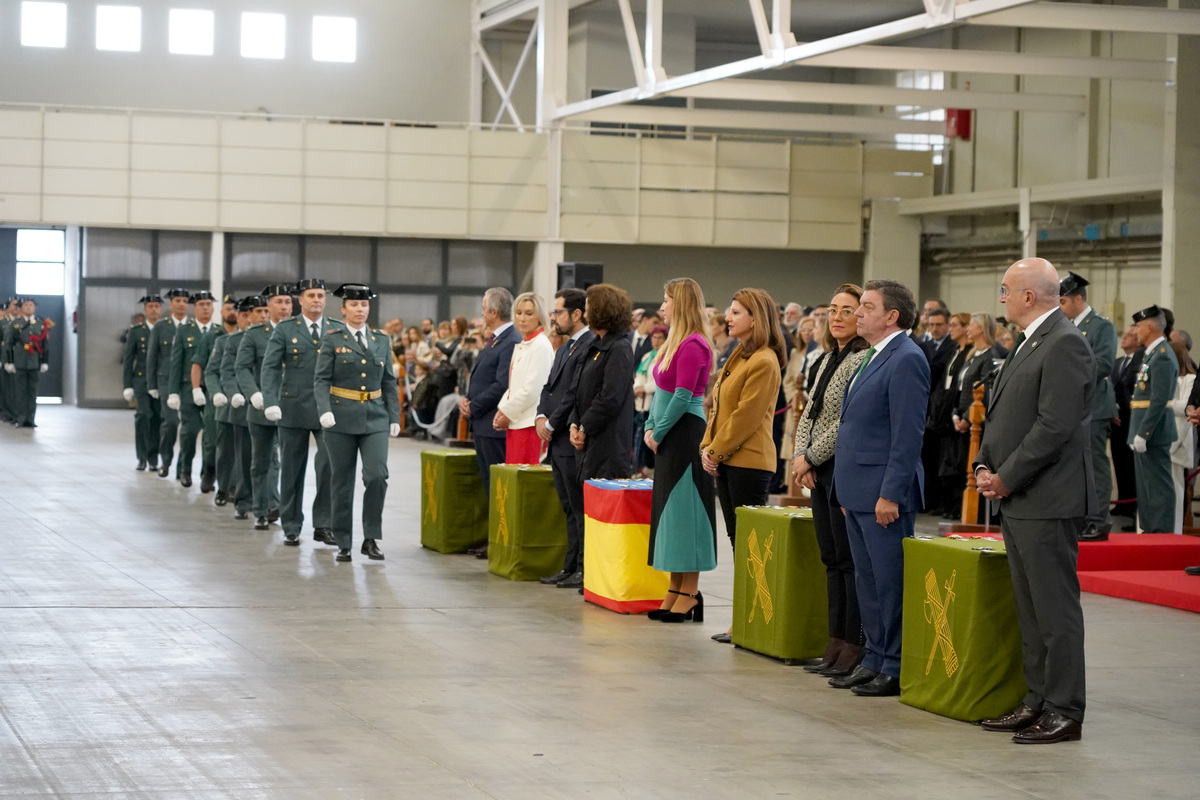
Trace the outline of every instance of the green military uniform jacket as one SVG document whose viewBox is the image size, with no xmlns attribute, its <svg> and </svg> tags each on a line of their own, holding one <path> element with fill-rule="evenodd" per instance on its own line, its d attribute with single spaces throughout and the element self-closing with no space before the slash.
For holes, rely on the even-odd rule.
<svg viewBox="0 0 1200 800">
<path fill-rule="evenodd" d="M 339 330 L 327 333 L 322 340 L 314 378 L 314 392 L 318 415 L 333 412 L 337 424 L 328 430 L 338 433 L 357 435 L 388 431 L 389 425 L 399 423 L 399 403 L 397 393 L 397 380 L 392 368 L 390 344 L 387 335 L 379 331 L 365 330 L 366 350 L 362 349 L 346 326 L 342 325 Z M 365 393 L 382 392 L 379 396 L 362 401 L 334 395 L 332 389 Z"/>
<path fill-rule="evenodd" d="M 247 328 L 238 347 L 235 364 L 236 368 L 237 383 L 241 388 L 241 393 L 246 397 L 247 421 L 251 424 L 267 426 L 276 426 L 275 422 L 267 420 L 263 410 L 255 409 L 250 402 L 252 395 L 261 391 L 261 374 L 268 340 L 275 329 L 268 322 Z M 264 410 L 268 406 L 264 397 Z"/>
<path fill-rule="evenodd" d="M 44 338 L 40 343 L 41 352 L 38 351 L 38 338 L 45 334 L 45 318 L 35 316 L 31 321 L 20 317 L 8 327 L 5 348 L 5 363 L 12 363 L 17 370 L 37 370 L 48 361 L 48 342 Z"/>
<path fill-rule="evenodd" d="M 1093 353 L 1097 370 L 1092 413 L 1093 421 L 1110 421 L 1119 414 L 1114 390 L 1110 378 L 1115 361 L 1118 339 L 1114 325 L 1105 317 L 1091 309 L 1077 327 L 1086 339 Z"/>
<path fill-rule="evenodd" d="M 321 341 L 313 338 L 308 320 L 301 314 L 283 321 L 278 325 L 268 341 L 262 367 L 261 382 L 265 408 L 278 405 L 283 415 L 277 424 L 282 427 L 320 430 L 314 392 L 314 378 Z M 345 333 L 345 325 L 327 318 L 322 319 L 321 338 L 331 333 Z"/>
<path fill-rule="evenodd" d="M 1174 415 L 1168 408 L 1176 390 L 1179 371 L 1178 361 L 1165 338 L 1146 351 L 1142 365 L 1137 375 L 1130 405 L 1130 428 L 1128 434 L 1128 443 L 1132 444 L 1135 436 L 1142 436 L 1149 446 L 1168 446 L 1177 439 Z"/>
<path fill-rule="evenodd" d="M 200 351 L 201 341 L 204 336 L 200 324 L 193 319 L 190 319 L 178 327 L 172 348 L 170 370 L 168 380 L 169 393 L 179 394 L 183 403 L 192 404 L 191 366 L 197 353 Z M 209 331 L 221 325 L 210 320 Z"/>
<path fill-rule="evenodd" d="M 145 321 L 131 326 L 127 334 L 123 352 L 123 388 L 132 389 L 139 394 L 148 391 L 147 372 L 147 344 L 150 337 L 151 328 Z"/>
<path fill-rule="evenodd" d="M 228 418 L 229 423 L 244 427 L 248 425 L 247 411 L 250 407 L 249 400 L 240 408 L 234 408 L 232 404 L 233 395 L 241 393 L 236 374 L 236 359 L 245 331 L 240 330 L 218 340 L 224 343 L 220 366 L 220 384 L 223 392 L 230 400 Z"/>
<path fill-rule="evenodd" d="M 157 390 L 160 395 L 159 399 L 165 401 L 170 393 L 170 373 L 172 350 L 177 329 L 172 316 L 168 314 L 153 326 L 147 346 L 147 372 L 149 389 Z M 192 320 L 187 316 L 181 323 L 179 327 Z"/>
<path fill-rule="evenodd" d="M 219 392 L 224 394 L 221 378 L 221 368 L 224 351 L 224 346 L 230 337 L 226 333 L 223 326 L 217 326 L 216 332 L 212 334 L 211 346 L 203 368 L 203 376 L 205 385 L 210 396 Z M 231 407 L 227 402 L 224 406 L 214 407 L 215 420 L 220 423 L 229 423 Z M 201 347 L 206 347 L 202 340 Z"/>
<path fill-rule="evenodd" d="M 201 366 L 201 385 L 209 396 L 221 390 L 219 380 L 210 384 L 208 377 L 208 365 L 213 354 L 214 344 L 217 339 L 225 336 L 226 332 L 223 324 L 214 321 L 210 326 L 209 331 L 202 335 L 191 357 L 191 364 Z"/>
</svg>

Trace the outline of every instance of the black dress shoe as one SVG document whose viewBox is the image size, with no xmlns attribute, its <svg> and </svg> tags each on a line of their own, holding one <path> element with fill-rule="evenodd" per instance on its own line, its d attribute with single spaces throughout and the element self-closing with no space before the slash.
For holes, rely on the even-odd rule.
<svg viewBox="0 0 1200 800">
<path fill-rule="evenodd" d="M 191 475 L 185 474 L 180 476 L 179 480 L 181 484 L 184 488 L 190 488 L 193 482 Z"/>
<path fill-rule="evenodd" d="M 136 471 L 142 472 L 146 471 L 147 467 L 147 463 L 144 459 L 137 462 Z"/>
<path fill-rule="evenodd" d="M 1087 525 L 1077 536 L 1077 540 L 1081 542 L 1102 541 L 1107 541 L 1109 537 L 1108 533 L 1102 530 L 1093 523 Z"/>
<path fill-rule="evenodd" d="M 170 467 L 168 464 L 164 464 L 158 471 L 159 478 L 165 478 L 169 477 L 170 471 Z"/>
<path fill-rule="evenodd" d="M 313 538 L 316 542 L 328 545 L 336 546 L 336 540 L 331 529 L 327 528 L 314 528 Z"/>
<path fill-rule="evenodd" d="M 556 584 L 557 588 L 582 588 L 583 584 L 583 575 L 582 570 L 571 574 Z"/>
<path fill-rule="evenodd" d="M 234 518 L 236 520 L 245 520 L 249 518 L 249 513 L 245 511 L 235 511 Z"/>
<path fill-rule="evenodd" d="M 342 562 L 350 562 L 352 559 L 349 548 L 340 548 L 335 557 L 335 561 Z"/>
<path fill-rule="evenodd" d="M 1053 711 L 1045 711 L 1034 724 L 1022 730 L 1016 732 L 1013 736 L 1013 742 L 1021 744 L 1046 744 L 1067 741 L 1077 741 L 1081 739 L 1082 723 Z"/>
<path fill-rule="evenodd" d="M 228 497 L 226 493 L 222 491 L 218 491 L 214 497 L 214 501 L 215 505 L 220 506 L 225 506 L 228 501 Z"/>
<path fill-rule="evenodd" d="M 267 518 L 263 517 L 258 517 L 255 519 L 254 530 L 268 530 L 270 526 Z"/>
<path fill-rule="evenodd" d="M 269 522 L 276 522 L 280 517 L 280 508 L 272 508 L 268 510 L 267 518 Z"/>
<path fill-rule="evenodd" d="M 378 546 L 376 539 L 365 539 L 361 548 L 361 553 L 370 559 L 375 560 L 384 560 L 384 555 Z"/>
<path fill-rule="evenodd" d="M 1024 729 L 1034 724 L 1043 713 L 1039 710 L 1035 710 L 1023 703 L 1001 717 L 981 720 L 980 724 L 983 729 L 988 731 L 1013 733 Z"/>
<path fill-rule="evenodd" d="M 1127 525 L 1122 527 L 1122 531 L 1127 533 L 1131 533 L 1136 532 L 1137 529 L 1136 525 Z"/>
<path fill-rule="evenodd" d="M 484 544 L 477 545 L 467 548 L 465 551 L 466 555 L 477 556 L 482 552 L 486 557 L 487 545 L 485 542 Z"/>
<path fill-rule="evenodd" d="M 299 546 L 300 543 L 298 537 L 288 537 L 286 535 L 283 544 L 286 546 L 293 546 L 291 547 Z"/>
<path fill-rule="evenodd" d="M 1190 566 L 1183 569 L 1187 575 L 1200 576 L 1200 566 Z"/>
<path fill-rule="evenodd" d="M 485 544 L 474 553 L 475 557 L 478 559 L 486 560 L 488 557 L 488 546 Z"/>
<path fill-rule="evenodd" d="M 710 638 L 714 641 L 721 643 L 732 643 L 732 637 L 731 633 L 725 632 L 712 635 Z"/>
<path fill-rule="evenodd" d="M 200 491 L 204 494 L 211 493 L 214 489 L 214 479 L 211 475 L 202 474 L 200 485 Z"/>
<path fill-rule="evenodd" d="M 148 459 L 147 466 L 150 471 L 157 471 L 158 467 L 158 463 L 157 458 Z"/>
<path fill-rule="evenodd" d="M 851 687 L 851 692 L 858 696 L 877 697 L 898 696 L 900 692 L 899 678 L 880 673 L 869 682 Z"/>
<path fill-rule="evenodd" d="M 550 576 L 540 578 L 538 583 L 545 585 L 555 585 L 559 582 L 569 577 L 573 573 L 563 570 Z"/>
<path fill-rule="evenodd" d="M 866 684 L 872 681 L 879 673 L 859 665 L 849 675 L 834 677 L 827 682 L 834 688 L 850 688 Z"/>
</svg>

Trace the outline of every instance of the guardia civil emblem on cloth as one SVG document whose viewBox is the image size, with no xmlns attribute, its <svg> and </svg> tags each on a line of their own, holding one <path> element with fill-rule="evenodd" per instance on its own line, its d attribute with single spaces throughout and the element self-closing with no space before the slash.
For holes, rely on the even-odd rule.
<svg viewBox="0 0 1200 800">
<path fill-rule="evenodd" d="M 953 589 L 956 576 L 956 570 L 952 572 L 945 586 L 945 596 L 940 593 L 935 569 L 930 568 L 926 575 L 925 581 L 926 599 L 924 605 L 925 620 L 935 627 L 935 641 L 925 668 L 925 675 L 929 675 L 936 657 L 940 648 L 947 677 L 952 677 L 959 668 L 959 658 L 954 646 L 948 620 L 948 610 L 955 597 Z"/>
</svg>

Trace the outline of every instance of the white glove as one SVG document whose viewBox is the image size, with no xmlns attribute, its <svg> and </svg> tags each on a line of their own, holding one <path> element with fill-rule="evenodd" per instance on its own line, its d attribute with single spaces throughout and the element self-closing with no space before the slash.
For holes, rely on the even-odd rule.
<svg viewBox="0 0 1200 800">
<path fill-rule="evenodd" d="M 168 408 L 175 410 L 179 410 L 180 406 L 180 395 L 173 393 L 168 396 L 167 403 Z"/>
<path fill-rule="evenodd" d="M 49 370 L 48 364 L 44 363 L 40 365 L 40 373 L 45 373 Z"/>
<path fill-rule="evenodd" d="M 245 403 L 245 397 L 241 394 L 237 392 L 230 400 L 230 404 L 234 409 L 241 408 Z"/>
<path fill-rule="evenodd" d="M 228 404 L 229 400 L 227 396 L 220 392 L 216 392 L 213 396 L 212 400 L 215 407 L 220 408 Z"/>
<path fill-rule="evenodd" d="M 159 399 L 160 395 L 158 389 L 149 389 L 148 392 L 150 396 L 154 399 Z"/>
<path fill-rule="evenodd" d="M 1132 451 L 1139 453 L 1143 453 L 1147 452 L 1147 442 L 1145 438 L 1139 435 L 1134 438 L 1132 445 Z"/>
<path fill-rule="evenodd" d="M 399 423 L 391 423 L 389 429 L 389 435 L 394 438 L 400 436 L 401 428 Z"/>
<path fill-rule="evenodd" d="M 320 416 L 319 421 L 320 425 L 324 428 L 327 429 L 335 426 L 336 422 L 335 415 L 331 412 L 326 412 Z"/>
<path fill-rule="evenodd" d="M 135 394 L 133 388 L 127 388 L 123 390 L 123 396 L 126 402 L 130 402 L 134 400 Z"/>
<path fill-rule="evenodd" d="M 258 410 L 262 410 L 264 406 L 263 396 L 261 392 L 255 392 L 250 398 L 250 402 L 254 409 Z"/>
<path fill-rule="evenodd" d="M 15 364 L 11 363 L 6 363 L 4 366 L 5 371 L 11 374 L 16 372 Z"/>
<path fill-rule="evenodd" d="M 193 404 L 197 406 L 202 406 L 206 405 L 207 399 L 202 389 L 197 387 L 192 389 Z"/>
<path fill-rule="evenodd" d="M 264 416 L 268 421 L 277 422 L 282 418 L 281 408 L 277 406 L 266 407 L 264 411 Z"/>
</svg>

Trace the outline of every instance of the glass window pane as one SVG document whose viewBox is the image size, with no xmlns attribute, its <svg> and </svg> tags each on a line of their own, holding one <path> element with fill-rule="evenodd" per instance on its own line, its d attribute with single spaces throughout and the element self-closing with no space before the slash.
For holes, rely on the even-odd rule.
<svg viewBox="0 0 1200 800">
<path fill-rule="evenodd" d="M 354 18 L 315 16 L 313 20 L 313 59 L 318 61 L 339 62 L 354 62 L 356 58 L 356 22 Z"/>
<path fill-rule="evenodd" d="M 451 295 L 449 305 L 451 319 L 461 315 L 468 320 L 481 317 L 483 293 L 468 295 Z"/>
<path fill-rule="evenodd" d="M 145 292 L 141 289 L 93 286 L 84 286 L 83 292 L 79 330 L 81 384 L 84 394 L 80 401 L 101 403 L 121 401 L 122 383 L 121 363 L 123 348 L 121 337 L 132 323 L 131 315 L 142 310 L 137 301 Z"/>
<path fill-rule="evenodd" d="M 249 58 L 280 59 L 284 58 L 286 46 L 286 28 L 284 15 L 276 14 L 245 12 L 242 16 L 241 41 L 241 56 Z"/>
<path fill-rule="evenodd" d="M 370 240 L 363 238 L 337 237 L 308 237 L 305 242 L 305 254 L 304 277 L 319 278 L 326 280 L 327 288 L 331 291 L 341 284 L 351 282 L 370 283 Z"/>
<path fill-rule="evenodd" d="M 67 8 L 65 3 L 53 2 L 22 2 L 21 41 L 23 46 L 64 48 L 66 43 Z"/>
<path fill-rule="evenodd" d="M 256 291 L 269 284 L 283 282 L 295 282 L 299 277 L 299 236 L 254 235 L 239 234 L 234 236 L 231 247 L 231 279 L 239 285 L 253 286 Z"/>
<path fill-rule="evenodd" d="M 141 50 L 141 8 L 129 6 L 114 6 L 98 5 L 96 11 L 96 47 L 100 50 L 136 52 Z"/>
<path fill-rule="evenodd" d="M 65 231 L 58 230 L 22 229 L 17 231 L 17 261 L 65 262 Z"/>
<path fill-rule="evenodd" d="M 53 295 L 60 296 L 64 294 L 64 284 L 65 268 L 62 263 L 18 262 L 16 268 L 15 290 L 18 295 L 38 295 L 42 296 Z"/>
<path fill-rule="evenodd" d="M 152 251 L 153 233 L 148 231 L 88 228 L 85 235 L 84 276 L 88 278 L 150 278 L 152 273 Z"/>
<path fill-rule="evenodd" d="M 211 235 L 202 233 L 170 232 L 160 232 L 158 242 L 158 275 L 165 289 L 171 282 L 186 281 L 207 281 L 209 277 L 210 263 Z"/>
<path fill-rule="evenodd" d="M 214 13 L 207 10 L 171 9 L 169 16 L 169 51 L 174 54 L 205 55 L 213 55 L 214 31 Z"/>
<path fill-rule="evenodd" d="M 378 254 L 378 277 L 380 285 L 442 285 L 442 242 L 438 240 L 381 239 L 379 243 Z"/>
<path fill-rule="evenodd" d="M 437 320 L 438 299 L 436 295 L 394 294 L 380 294 L 373 303 L 373 317 L 376 326 L 381 326 L 387 321 L 393 318 L 400 318 L 406 326 L 419 324 L 420 320 L 427 317 Z M 329 308 L 330 316 L 341 317 L 336 308 Z"/>
<path fill-rule="evenodd" d="M 487 288 L 494 286 L 511 287 L 513 282 L 514 264 L 514 250 L 512 245 L 506 242 L 468 241 L 452 241 L 449 245 L 449 285 L 454 286 L 475 286 Z"/>
</svg>

